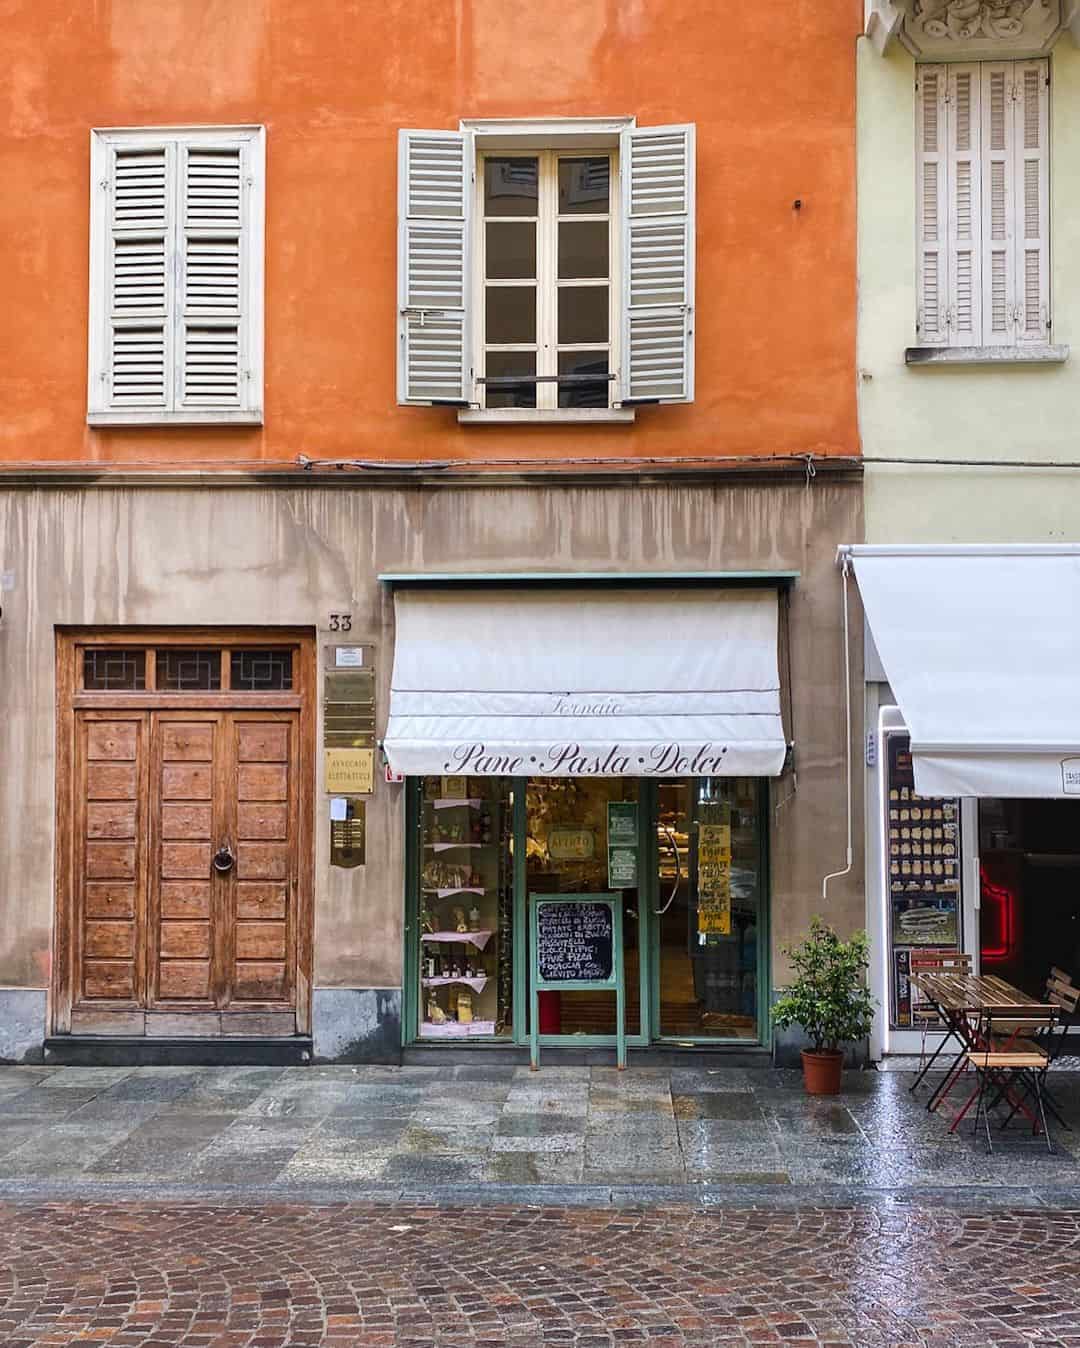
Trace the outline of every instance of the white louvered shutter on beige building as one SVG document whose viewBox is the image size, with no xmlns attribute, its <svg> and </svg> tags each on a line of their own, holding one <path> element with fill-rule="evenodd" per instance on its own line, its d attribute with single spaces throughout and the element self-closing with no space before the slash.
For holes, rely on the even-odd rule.
<svg viewBox="0 0 1080 1348">
<path fill-rule="evenodd" d="M 92 133 L 92 163 L 89 418 L 92 424 L 172 422 L 260 422 L 262 417 L 263 138 L 261 128 L 207 129 L 187 131 L 105 131 Z"/>
<path fill-rule="evenodd" d="M 469 401 L 470 367 L 469 313 L 473 166 L 473 138 L 468 132 L 404 130 L 399 132 L 398 305 L 398 402 L 404 404 L 464 404 Z"/>
<path fill-rule="evenodd" d="M 1049 223 L 1047 65 L 1045 61 L 921 66 L 917 73 L 917 336 L 921 345 L 1000 346 L 1047 342 L 1049 327 L 1048 227 Z"/>
<path fill-rule="evenodd" d="M 623 312 L 620 393 L 621 402 L 691 402 L 694 396 L 695 128 L 691 125 L 626 128 L 621 135 Z"/>
<path fill-rule="evenodd" d="M 1015 201 L 1015 235 L 1019 245 L 1017 257 L 1017 324 L 1019 341 L 1041 343 L 1048 341 L 1050 294 L 1048 223 L 1049 219 L 1049 67 L 1045 59 L 1018 64 L 1015 74 L 1015 151 L 1017 186 Z"/>
<path fill-rule="evenodd" d="M 920 341 L 929 346 L 948 342 L 948 323 L 950 255 L 948 244 L 949 217 L 948 152 L 948 128 L 945 67 L 923 67 L 917 80 L 917 143 L 919 160 L 917 178 L 918 286 L 917 330 Z"/>
</svg>

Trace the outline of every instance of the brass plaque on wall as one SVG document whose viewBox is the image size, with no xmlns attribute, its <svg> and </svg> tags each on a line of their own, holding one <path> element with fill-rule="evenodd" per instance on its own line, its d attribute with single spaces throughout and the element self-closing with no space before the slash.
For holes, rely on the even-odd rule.
<svg viewBox="0 0 1080 1348">
<path fill-rule="evenodd" d="M 361 799 L 346 797 L 334 802 L 337 808 L 333 813 L 344 814 L 343 818 L 330 817 L 330 861 L 332 866 L 352 868 L 365 864 L 366 838 L 366 803 Z"/>
<path fill-rule="evenodd" d="M 374 789 L 374 749 L 341 749 L 329 748 L 324 750 L 324 790 L 331 794 L 348 793 L 371 794 Z"/>
<path fill-rule="evenodd" d="M 324 648 L 324 684 L 323 715 L 324 747 L 328 749 L 363 749 L 374 750 L 376 741 L 374 647 L 368 646 L 328 646 Z"/>
</svg>

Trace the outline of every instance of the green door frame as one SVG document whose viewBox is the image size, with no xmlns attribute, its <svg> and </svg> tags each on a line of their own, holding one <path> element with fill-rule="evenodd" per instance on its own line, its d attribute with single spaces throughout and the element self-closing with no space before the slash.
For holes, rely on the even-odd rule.
<svg viewBox="0 0 1080 1348">
<path fill-rule="evenodd" d="M 748 1040 L 660 1035 L 660 999 L 658 847 L 655 824 L 658 794 L 655 780 L 644 778 L 638 780 L 638 843 L 639 849 L 638 922 L 640 1019 L 638 1033 L 626 1035 L 629 1046 L 642 1047 L 651 1043 L 709 1045 L 737 1043 L 747 1048 L 757 1046 Z M 421 801 L 420 778 L 408 778 L 405 787 L 405 863 L 403 991 L 401 1032 L 403 1045 L 431 1042 L 419 1040 L 419 942 L 415 939 L 419 926 L 419 888 Z M 526 778 L 512 778 L 514 859 L 513 1040 L 473 1040 L 474 1044 L 510 1043 L 527 1047 L 528 955 L 526 848 Z M 757 948 L 757 995 L 758 1044 L 768 1047 L 771 1041 L 770 993 L 771 971 L 769 843 L 769 787 L 759 790 L 759 914 Z M 616 1035 L 541 1035 L 540 1045 L 598 1047 L 615 1046 Z M 461 1041 L 443 1041 L 460 1046 Z"/>
</svg>

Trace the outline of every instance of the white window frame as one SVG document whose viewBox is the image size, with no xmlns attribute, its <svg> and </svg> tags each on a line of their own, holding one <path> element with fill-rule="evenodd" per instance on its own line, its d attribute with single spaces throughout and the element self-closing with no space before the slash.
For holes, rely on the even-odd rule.
<svg viewBox="0 0 1080 1348">
<path fill-rule="evenodd" d="M 618 149 L 579 149 L 564 145 L 553 149 L 514 151 L 514 156 L 537 157 L 539 177 L 535 285 L 537 300 L 536 343 L 496 345 L 500 351 L 536 350 L 536 374 L 547 378 L 536 385 L 536 409 L 497 409 L 486 407 L 486 386 L 478 381 L 482 371 L 486 371 L 486 352 L 491 343 L 486 340 L 486 291 L 489 285 L 528 286 L 530 282 L 486 278 L 487 219 L 514 221 L 532 217 L 484 217 L 484 160 L 508 157 L 507 150 L 478 150 L 475 178 L 475 218 L 478 223 L 473 276 L 474 331 L 473 368 L 473 399 L 484 411 L 521 411 L 566 412 L 558 403 L 558 384 L 549 381 L 558 374 L 558 355 L 564 350 L 607 350 L 609 370 L 608 399 L 606 408 L 572 410 L 608 411 L 617 408 L 617 379 L 619 361 L 621 277 L 619 265 L 619 205 L 621 197 Z M 558 278 L 558 241 L 561 219 L 588 221 L 595 217 L 587 213 L 561 217 L 558 210 L 558 164 L 560 159 L 586 157 L 606 158 L 610 167 L 607 216 L 609 256 L 607 278 Z M 606 341 L 565 343 L 558 342 L 558 291 L 570 287 L 598 287 L 608 285 L 608 337 Z"/>
<path fill-rule="evenodd" d="M 265 129 L 260 125 L 95 128 L 91 133 L 90 178 L 90 258 L 87 422 L 92 426 L 215 424 L 261 425 L 263 421 L 265 177 Z M 181 373 L 178 341 L 183 318 L 179 301 L 182 284 L 182 261 L 177 241 L 181 227 L 178 217 L 179 175 L 176 165 L 179 147 L 219 146 L 242 146 L 239 345 L 240 373 L 238 402 L 225 406 L 182 407 L 178 386 Z M 110 403 L 111 323 L 109 273 L 113 154 L 118 149 L 156 148 L 164 145 L 170 148 L 168 188 L 172 206 L 168 230 L 171 240 L 165 283 L 173 296 L 166 341 L 166 407 L 112 407 Z"/>
<path fill-rule="evenodd" d="M 622 190 L 619 175 L 620 134 L 624 128 L 637 126 L 634 116 L 611 118 L 506 119 L 462 119 L 458 129 L 472 133 L 475 146 L 474 215 L 477 225 L 470 280 L 471 305 L 477 320 L 472 325 L 471 359 L 473 375 L 470 408 L 457 414 L 462 423 L 634 421 L 635 409 L 622 407 L 618 400 L 622 294 L 621 237 Z M 536 408 L 486 408 L 483 385 L 476 381 L 485 364 L 485 251 L 483 163 L 487 157 L 538 156 L 541 162 L 541 202 L 537 241 L 537 374 L 557 373 L 557 160 L 561 156 L 607 155 L 611 164 L 609 200 L 609 370 L 612 376 L 607 408 L 559 408 L 557 383 L 538 383 Z M 574 344 L 585 349 L 598 349 L 604 343 Z M 548 361 L 542 357 L 547 346 Z"/>
</svg>

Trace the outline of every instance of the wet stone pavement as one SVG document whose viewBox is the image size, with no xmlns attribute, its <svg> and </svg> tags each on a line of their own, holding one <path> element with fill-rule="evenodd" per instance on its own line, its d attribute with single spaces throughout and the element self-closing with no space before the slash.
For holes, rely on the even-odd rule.
<svg viewBox="0 0 1080 1348">
<path fill-rule="evenodd" d="M 421 1197 L 494 1185 L 586 1190 L 731 1186 L 902 1190 L 971 1187 L 1026 1189 L 1080 1187 L 1080 1074 L 1053 1074 L 1054 1089 L 1066 1118 L 1077 1119 L 1077 1131 L 1054 1130 L 1055 1155 L 1018 1127 L 1011 1128 L 1000 1151 L 990 1156 L 968 1122 L 956 1133 L 908 1091 L 909 1075 L 873 1071 L 845 1074 L 844 1095 L 832 1101 L 807 1098 L 798 1072 L 750 1069 L 544 1067 L 537 1073 L 512 1065 L 464 1067 L 160 1068 L 0 1068 L 0 1196 L 22 1183 L 56 1183 L 65 1194 L 102 1185 L 159 1191 L 162 1185 L 256 1188 L 310 1195 L 313 1186 L 336 1198 L 392 1194 Z"/>
<path fill-rule="evenodd" d="M 850 1073 L 837 1100 L 809 1100 L 796 1073 L 763 1070 L 543 1068 L 480 1066 L 448 1068 L 166 1069 L 0 1068 L 0 1342 L 8 1348 L 67 1344 L 196 1348 L 274 1348 L 278 1345 L 588 1348 L 779 1344 L 888 1348 L 1080 1343 L 1080 1136 L 1058 1128 L 1054 1152 L 1019 1131 L 992 1157 L 966 1127 L 957 1135 L 909 1094 L 903 1073 Z M 1080 1120 L 1080 1075 L 1054 1073 L 1053 1087 L 1065 1117 Z"/>
</svg>

